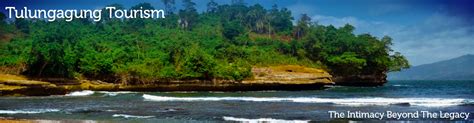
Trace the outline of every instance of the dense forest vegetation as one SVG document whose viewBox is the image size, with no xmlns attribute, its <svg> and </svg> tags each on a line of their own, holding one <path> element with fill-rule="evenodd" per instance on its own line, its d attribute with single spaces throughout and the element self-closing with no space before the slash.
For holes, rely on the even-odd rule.
<svg viewBox="0 0 474 123">
<path fill-rule="evenodd" d="M 367 34 L 355 35 L 353 26 L 347 25 L 339 28 L 316 24 L 309 16 L 304 14 L 298 19 L 294 20 L 292 13 L 288 9 L 275 7 L 267 9 L 258 4 L 248 6 L 241 0 L 233 0 L 231 4 L 219 5 L 212 0 L 208 4 L 205 12 L 199 13 L 192 0 L 183 0 L 182 9 L 176 10 L 175 0 L 162 0 L 167 14 L 165 19 L 110 19 L 105 17 L 99 22 L 95 22 L 85 19 L 76 19 L 71 22 L 60 21 L 48 22 L 41 20 L 30 20 L 18 19 L 7 21 L 4 14 L 0 13 L 1 20 L 0 25 L 0 70 L 4 73 L 29 75 L 35 77 L 54 77 L 82 79 L 83 78 L 103 80 L 109 82 L 122 82 L 130 84 L 154 82 L 158 80 L 220 79 L 240 81 L 252 77 L 251 69 L 255 66 L 267 66 L 292 64 L 325 69 L 335 76 L 381 74 L 409 67 L 407 60 L 400 53 L 391 51 L 392 39 L 387 36 L 380 38 Z M 155 9 L 150 3 L 141 3 L 129 9 Z M 107 6 L 113 6 L 124 9 L 124 5 L 115 4 Z"/>
</svg>

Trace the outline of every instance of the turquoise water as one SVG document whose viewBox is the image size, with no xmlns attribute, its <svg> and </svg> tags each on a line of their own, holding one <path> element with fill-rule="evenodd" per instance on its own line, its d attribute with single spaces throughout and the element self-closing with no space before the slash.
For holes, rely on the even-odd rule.
<svg viewBox="0 0 474 123">
<path fill-rule="evenodd" d="M 147 93 L 137 92 L 98 92 L 86 91 L 76 92 L 66 95 L 39 97 L 0 97 L 0 117 L 20 119 L 35 119 L 67 121 L 71 120 L 112 122 L 117 121 L 144 122 L 214 122 L 237 121 L 296 121 L 300 122 L 317 121 L 338 121 L 345 122 L 355 120 L 363 120 L 380 121 L 376 119 L 333 119 L 329 117 L 328 111 L 335 111 L 344 112 L 348 111 L 379 112 L 391 111 L 396 112 L 414 112 L 419 111 L 442 112 L 471 112 L 468 121 L 474 122 L 474 81 L 392 81 L 382 87 L 345 87 L 335 86 L 324 90 L 302 91 L 269 91 L 247 92 L 151 92 Z M 400 119 L 381 119 L 390 121 L 427 120 L 434 120 L 449 121 L 449 119 L 417 119 L 404 118 Z M 466 121 L 462 119 L 453 119 L 459 121 Z"/>
</svg>

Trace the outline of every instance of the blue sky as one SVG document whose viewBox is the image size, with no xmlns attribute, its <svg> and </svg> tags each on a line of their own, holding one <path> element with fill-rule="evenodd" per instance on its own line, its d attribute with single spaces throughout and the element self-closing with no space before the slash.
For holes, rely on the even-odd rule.
<svg viewBox="0 0 474 123">
<path fill-rule="evenodd" d="M 468 54 L 474 54 L 474 13 L 474 1 L 468 0 L 244 0 L 249 5 L 260 4 L 269 9 L 274 3 L 281 7 L 285 7 L 291 10 L 296 18 L 305 13 L 311 16 L 315 22 L 325 25 L 330 25 L 341 26 L 347 23 L 354 25 L 356 28 L 356 33 L 369 33 L 380 37 L 386 35 L 392 36 L 394 44 L 393 49 L 402 53 L 408 58 L 412 65 L 416 65 L 425 64 L 448 59 Z M 2 8 L 0 11 L 5 12 L 4 7 L 9 6 L 21 7 L 25 6 L 33 8 L 50 9 L 94 9 L 101 8 L 108 4 L 117 3 L 122 4 L 129 7 L 142 2 L 148 2 L 157 8 L 164 8 L 160 0 L 60 0 L 2 0 L 0 3 Z M 192 0 L 197 3 L 198 10 L 204 10 L 208 0 Z M 231 0 L 216 0 L 219 4 L 229 3 Z M 178 9 L 181 0 L 176 0 Z"/>
</svg>

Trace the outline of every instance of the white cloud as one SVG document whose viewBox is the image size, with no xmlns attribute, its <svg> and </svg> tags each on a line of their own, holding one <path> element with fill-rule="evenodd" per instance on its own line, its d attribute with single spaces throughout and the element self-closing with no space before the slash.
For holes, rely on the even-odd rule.
<svg viewBox="0 0 474 123">
<path fill-rule="evenodd" d="M 464 23 L 461 18 L 449 16 L 443 14 L 435 13 L 424 21 L 416 25 L 406 28 L 400 32 L 394 34 L 395 40 L 400 45 L 396 45 L 396 49 L 402 50 L 407 57 L 412 61 L 414 65 L 430 63 L 434 62 L 453 58 L 467 54 L 474 54 L 474 36 L 472 33 L 472 29 L 474 29 L 474 26 Z"/>
<path fill-rule="evenodd" d="M 379 5 L 369 8 L 369 9 L 368 13 L 375 16 L 387 14 L 403 11 L 408 10 L 406 9 L 410 7 L 407 5 L 397 4 L 393 4 L 393 3 L 391 4 L 385 4 Z"/>
</svg>

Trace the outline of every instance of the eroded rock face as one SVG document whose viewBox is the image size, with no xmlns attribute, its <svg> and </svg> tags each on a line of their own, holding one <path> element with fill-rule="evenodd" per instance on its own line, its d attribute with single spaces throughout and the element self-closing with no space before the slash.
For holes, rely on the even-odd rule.
<svg viewBox="0 0 474 123">
<path fill-rule="evenodd" d="M 329 85 L 333 84 L 332 79 L 331 81 L 332 76 L 324 70 L 293 65 L 281 65 L 283 66 L 260 67 L 256 67 L 252 68 L 253 78 L 250 78 L 243 81 L 223 80 L 197 80 L 175 81 L 159 82 L 164 84 L 159 84 L 143 86 L 133 86 L 121 87 L 121 90 L 136 91 L 249 91 L 272 90 L 308 90 L 323 89 L 325 85 Z"/>
<path fill-rule="evenodd" d="M 86 90 L 101 91 L 249 91 L 272 90 L 312 90 L 324 88 L 324 85 L 329 85 L 333 84 L 331 75 L 324 70 L 294 65 L 281 65 L 283 66 L 259 67 L 254 67 L 252 71 L 254 77 L 243 81 L 225 80 L 173 80 L 159 81 L 147 84 L 131 85 L 125 85 L 109 83 L 96 80 L 93 81 L 85 80 L 47 79 L 43 78 L 36 78 L 42 80 L 42 81 L 31 80 L 23 76 L 0 74 L 0 96 L 35 96 L 62 95 L 74 91 Z"/>
<path fill-rule="evenodd" d="M 51 83 L 39 81 L 29 80 L 23 77 L 11 75 L 0 75 L 0 96 L 45 96 L 52 95 L 65 94 L 66 92 L 64 89 Z"/>
<path fill-rule="evenodd" d="M 332 77 L 329 73 L 324 70 L 320 69 L 304 67 L 295 65 L 283 65 L 283 66 L 261 67 L 256 67 L 252 68 L 252 72 L 254 76 L 253 79 L 251 79 L 243 81 L 243 83 L 267 83 L 290 84 L 332 84 Z"/>
</svg>

